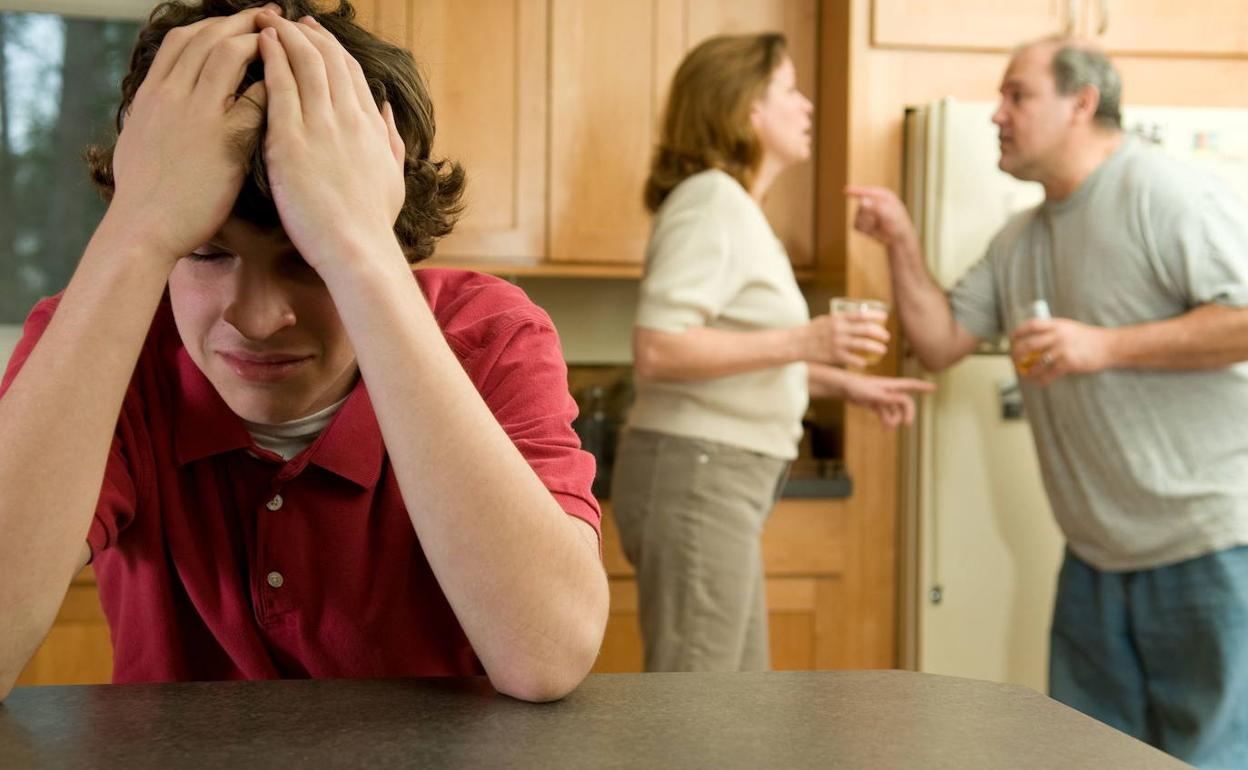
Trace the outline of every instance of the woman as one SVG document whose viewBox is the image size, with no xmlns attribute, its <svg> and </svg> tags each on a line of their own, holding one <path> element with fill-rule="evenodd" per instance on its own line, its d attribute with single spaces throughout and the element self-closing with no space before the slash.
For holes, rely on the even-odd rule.
<svg viewBox="0 0 1248 770">
<path fill-rule="evenodd" d="M 796 89 L 794 66 L 781 34 L 712 37 L 689 52 L 673 79 L 662 134 L 645 191 L 645 206 L 655 214 L 633 339 L 637 396 L 613 474 L 612 500 L 626 555 L 637 568 L 646 670 L 766 670 L 769 659 L 759 536 L 797 447 L 809 397 L 840 397 L 877 410 L 888 426 L 909 422 L 914 412 L 908 393 L 929 388 L 924 382 L 850 374 L 837 366 L 863 367 L 865 355 L 884 352 L 888 336 L 881 316 L 869 314 L 810 317 L 787 256 L 758 205 L 779 173 L 810 156 L 811 102 Z"/>
</svg>

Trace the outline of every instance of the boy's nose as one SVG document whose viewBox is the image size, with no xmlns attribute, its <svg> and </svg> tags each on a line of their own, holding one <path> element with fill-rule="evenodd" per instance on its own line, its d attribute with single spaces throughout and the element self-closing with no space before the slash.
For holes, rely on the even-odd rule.
<svg viewBox="0 0 1248 770">
<path fill-rule="evenodd" d="M 223 312 L 223 319 L 237 330 L 241 335 L 250 340 L 264 340 L 283 329 L 294 325 L 296 317 L 293 309 L 282 292 L 271 286 L 259 285 L 239 286 L 232 299 Z"/>
</svg>

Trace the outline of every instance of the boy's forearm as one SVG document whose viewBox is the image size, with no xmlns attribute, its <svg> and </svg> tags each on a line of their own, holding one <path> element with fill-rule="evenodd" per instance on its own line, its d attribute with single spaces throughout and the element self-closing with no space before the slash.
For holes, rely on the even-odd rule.
<svg viewBox="0 0 1248 770">
<path fill-rule="evenodd" d="M 360 269 L 347 268 L 325 278 L 353 344 L 408 511 L 432 569 L 492 682 L 503 692 L 530 700 L 547 700 L 565 695 L 589 671 L 600 644 L 607 610 L 606 580 L 591 530 L 561 509 L 495 418 L 448 345 L 397 247 L 395 256 Z"/>
<path fill-rule="evenodd" d="M 125 229 L 106 219 L 93 238 L 49 325 L 0 403 L 0 685 L 23 666 L 47 628 L 81 562 L 86 535 L 99 495 L 107 457 L 125 392 L 167 278 L 166 264 L 127 240 Z"/>
</svg>

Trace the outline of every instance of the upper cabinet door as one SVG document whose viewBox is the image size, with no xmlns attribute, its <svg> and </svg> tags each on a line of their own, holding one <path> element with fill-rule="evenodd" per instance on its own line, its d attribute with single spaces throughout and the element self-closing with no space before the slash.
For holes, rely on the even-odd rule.
<svg viewBox="0 0 1248 770">
<path fill-rule="evenodd" d="M 546 78 L 548 61 L 546 0 L 376 0 L 360 4 L 360 19 L 383 36 L 411 50 L 430 87 L 438 127 L 432 157 L 453 159 L 463 165 L 467 174 L 465 210 L 453 233 L 438 244 L 437 257 L 536 261 L 546 254 Z"/>
<path fill-rule="evenodd" d="M 690 49 L 703 40 L 716 34 L 737 34 L 777 31 L 785 34 L 797 74 L 799 90 L 814 102 L 817 95 L 817 43 L 818 15 L 817 0 L 684 0 L 687 11 L 686 49 Z M 765 200 L 764 210 L 795 266 L 809 267 L 814 265 L 814 218 L 815 160 L 812 143 L 812 159 L 785 171 L 779 178 Z M 816 128 L 812 126 L 811 138 L 818 136 Z"/>
<path fill-rule="evenodd" d="M 641 200 L 667 84 L 679 59 L 682 21 L 679 5 L 668 0 L 551 0 L 550 167 L 550 259 L 557 262 L 642 263 L 650 220 Z"/>
<path fill-rule="evenodd" d="M 889 46 L 998 51 L 1009 50 L 1019 44 L 1048 35 L 1074 32 L 1079 13 L 1076 0 L 874 0 L 872 20 L 872 45 L 885 47 Z"/>
<path fill-rule="evenodd" d="M 1085 32 L 1100 42 L 1110 53 L 1210 57 L 1238 57 L 1248 55 L 1248 3 L 1243 0 L 1185 0 L 1179 3 L 1172 0 L 1087 0 Z"/>
</svg>

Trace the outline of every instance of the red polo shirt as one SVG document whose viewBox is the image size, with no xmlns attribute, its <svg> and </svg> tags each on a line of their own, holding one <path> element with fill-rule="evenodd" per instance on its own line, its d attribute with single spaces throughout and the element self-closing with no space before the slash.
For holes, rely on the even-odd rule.
<svg viewBox="0 0 1248 770">
<path fill-rule="evenodd" d="M 185 352 L 166 301 L 158 310 L 124 400 L 89 540 L 114 647 L 116 682 L 259 678 L 466 675 L 483 671 L 425 558 L 403 503 L 366 388 L 360 382 L 315 444 L 287 462 L 259 447 Z M 445 337 L 496 418 L 565 511 L 599 528 L 600 512 L 590 490 L 595 465 L 569 426 L 577 411 L 570 396 L 557 335 L 548 317 L 517 288 L 495 278 L 461 271 L 424 269 L 416 275 Z M 60 299 L 44 300 L 32 311 L 3 383 L 5 390 L 47 325 Z"/>
</svg>

